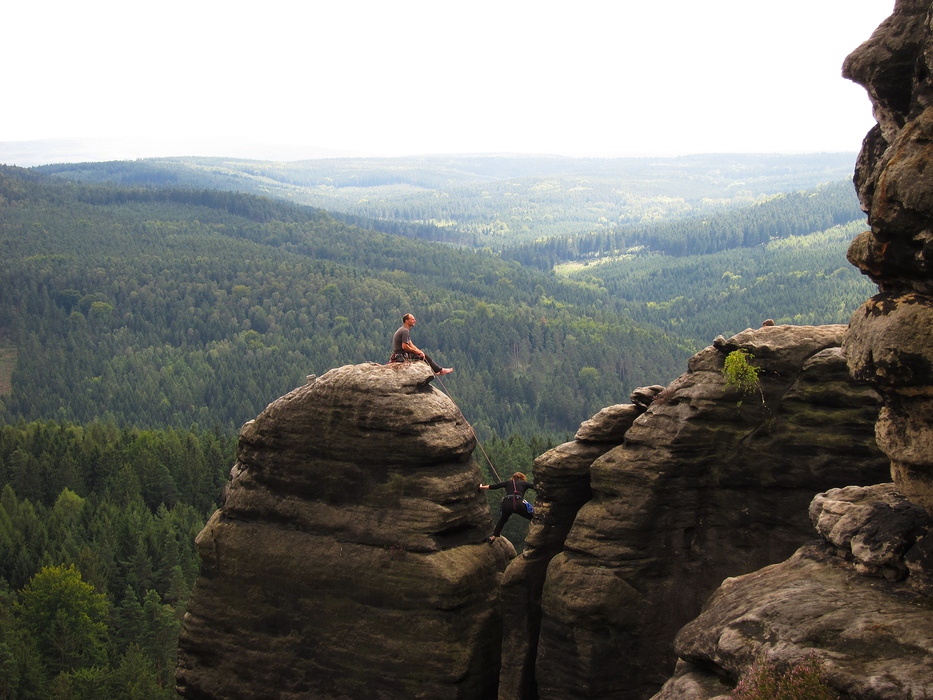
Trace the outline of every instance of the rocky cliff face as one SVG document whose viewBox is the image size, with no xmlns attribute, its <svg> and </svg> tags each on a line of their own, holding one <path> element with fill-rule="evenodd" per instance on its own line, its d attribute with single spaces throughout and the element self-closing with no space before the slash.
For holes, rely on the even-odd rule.
<svg viewBox="0 0 933 700">
<path fill-rule="evenodd" d="M 701 615 L 679 631 L 674 644 L 680 658 L 675 673 L 653 700 L 725 700 L 733 685 L 760 658 L 785 669 L 814 653 L 822 660 L 828 684 L 853 700 L 927 700 L 933 697 L 933 613 L 930 609 L 931 520 L 923 508 L 906 500 L 891 483 L 872 487 L 849 487 L 831 490 L 814 498 L 809 514 L 821 540 L 801 548 L 788 560 L 741 577 L 727 579 L 706 604 Z"/>
<path fill-rule="evenodd" d="M 623 442 L 624 436 L 637 417 L 643 413 L 663 387 L 657 386 L 637 390 L 631 397 L 633 403 L 607 407 L 581 425 L 574 440 L 551 450 L 536 459 L 534 465 L 536 489 L 536 517 L 529 528 L 522 555 L 511 563 L 502 582 L 500 596 L 503 619 L 503 648 L 498 698 L 514 700 L 537 697 L 535 671 L 541 620 L 541 599 L 548 565 L 563 549 L 565 541 L 580 508 L 591 499 L 590 468 L 596 459 Z"/>
<path fill-rule="evenodd" d="M 186 698 L 492 698 L 647 697 L 673 668 L 670 641 L 722 578 L 780 560 L 807 539 L 806 504 L 815 492 L 865 473 L 883 476 L 888 462 L 873 443 L 872 426 L 880 403 L 876 392 L 849 377 L 840 347 L 844 327 L 780 327 L 749 331 L 716 343 L 691 359 L 688 372 L 669 386 L 639 389 L 628 404 L 608 407 L 581 426 L 574 440 L 539 457 L 535 463 L 538 508 L 521 557 L 501 538 L 493 547 L 484 542 L 493 525 L 485 501 L 477 490 L 481 472 L 470 458 L 475 438 L 456 406 L 432 386 L 426 365 L 338 367 L 274 402 L 243 429 L 224 504 L 197 538 L 203 569 L 190 601 L 179 648 L 178 689 Z M 721 369 L 728 352 L 747 349 L 764 370 L 761 396 L 744 397 L 725 384 Z"/>
<path fill-rule="evenodd" d="M 874 443 L 873 426 L 881 402 L 874 390 L 850 377 L 840 348 L 845 326 L 807 327 L 775 326 L 746 331 L 728 340 L 722 338 L 690 360 L 688 371 L 660 393 L 625 433 L 623 442 L 594 460 L 590 468 L 592 499 L 579 510 L 560 553 L 551 559 L 542 588 L 540 633 L 534 673 L 540 698 L 647 698 L 668 678 L 676 660 L 670 643 L 678 629 L 698 613 L 703 603 L 723 579 L 783 560 L 813 536 L 806 509 L 814 494 L 835 485 L 887 477 L 887 460 Z M 744 397 L 727 384 L 722 372 L 725 356 L 739 348 L 754 356 L 753 363 L 761 367 L 761 394 Z M 519 559 L 506 570 L 507 582 L 517 567 L 529 567 Z M 499 697 L 523 697 L 502 692 L 509 687 L 502 683 Z"/>
<path fill-rule="evenodd" d="M 482 475 L 470 456 L 475 444 L 472 430 L 448 398 L 429 384 L 433 376 L 425 364 L 361 365 L 338 368 L 277 400 L 241 430 L 238 455 L 222 505 L 197 539 L 203 569 L 191 598 L 179 645 L 178 689 L 185 698 L 247 699 L 264 698 L 483 698 L 495 694 L 501 634 L 497 597 L 500 572 L 515 551 L 504 541 L 491 546 L 484 541 L 491 529 L 488 508 L 476 489 Z"/>
<path fill-rule="evenodd" d="M 929 0 L 897 0 L 892 16 L 845 61 L 843 74 L 867 88 L 878 124 L 866 137 L 857 163 L 855 183 L 871 228 L 853 241 L 847 257 L 879 286 L 879 293 L 854 313 L 843 344 L 851 375 L 874 385 L 884 402 L 876 427 L 877 443 L 889 459 L 893 484 L 835 489 L 815 497 L 808 511 L 820 541 L 801 548 L 787 561 L 726 582 L 711 598 L 701 615 L 681 630 L 675 644 L 680 659 L 675 673 L 654 700 L 706 700 L 725 697 L 730 687 L 761 657 L 784 668 L 814 653 L 822 660 L 829 685 L 853 699 L 933 699 L 933 349 L 933 173 L 928 169 L 933 141 L 933 6 Z M 859 483 L 873 483 L 866 474 Z"/>
<path fill-rule="evenodd" d="M 931 3 L 927 0 L 899 0 L 891 17 L 880 26 L 873 36 L 846 59 L 843 74 L 867 88 L 878 123 L 866 137 L 856 168 L 856 183 L 863 208 L 868 214 L 871 230 L 860 235 L 851 245 L 848 259 L 879 285 L 880 293 L 864 304 L 852 318 L 846 344 L 851 373 L 874 383 L 886 403 L 878 423 L 878 444 L 891 458 L 893 480 L 907 497 L 933 513 L 933 172 L 928 168 L 933 146 L 933 32 L 930 27 Z"/>
</svg>

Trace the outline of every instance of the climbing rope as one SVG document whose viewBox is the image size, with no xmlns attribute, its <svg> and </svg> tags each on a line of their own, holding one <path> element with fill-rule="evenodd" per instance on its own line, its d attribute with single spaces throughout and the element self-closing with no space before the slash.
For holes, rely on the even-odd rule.
<svg viewBox="0 0 933 700">
<path fill-rule="evenodd" d="M 440 385 L 444 392 L 458 410 L 465 423 L 469 426 L 479 447 L 497 480 L 497 482 L 501 482 L 502 480 L 488 455 L 484 449 L 471 423 L 467 420 L 462 411 L 449 390 L 438 375 L 436 373 L 435 378 Z"/>
</svg>

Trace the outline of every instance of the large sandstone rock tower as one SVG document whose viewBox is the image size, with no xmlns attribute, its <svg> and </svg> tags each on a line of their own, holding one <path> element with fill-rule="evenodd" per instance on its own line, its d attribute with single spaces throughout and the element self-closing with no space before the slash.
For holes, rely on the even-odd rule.
<svg viewBox="0 0 933 700">
<path fill-rule="evenodd" d="M 191 598 L 179 645 L 178 691 L 187 698 L 228 700 L 266 698 L 481 698 L 495 695 L 501 634 L 496 599 L 499 574 L 514 551 L 503 540 L 492 547 L 484 541 L 491 528 L 488 507 L 477 491 L 481 471 L 470 458 L 476 440 L 454 403 L 430 384 L 433 375 L 424 363 L 388 366 L 369 364 L 337 368 L 279 399 L 241 430 L 238 453 L 224 501 L 197 539 L 203 569 Z"/>
<path fill-rule="evenodd" d="M 852 317 L 845 345 L 852 375 L 873 383 L 886 403 L 877 424 L 878 443 L 891 459 L 892 476 L 901 493 L 933 514 L 933 171 L 930 167 L 933 154 L 933 7 L 928 0 L 899 0 L 891 17 L 878 28 L 871 38 L 845 59 L 844 75 L 867 88 L 877 123 L 864 140 L 856 171 L 856 184 L 863 209 L 867 212 L 871 229 L 857 237 L 850 248 L 849 260 L 879 285 L 880 293 L 865 303 Z"/>
</svg>

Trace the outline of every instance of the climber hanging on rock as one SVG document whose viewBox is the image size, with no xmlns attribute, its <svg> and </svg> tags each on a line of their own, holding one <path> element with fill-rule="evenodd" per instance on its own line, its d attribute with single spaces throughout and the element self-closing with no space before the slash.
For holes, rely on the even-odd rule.
<svg viewBox="0 0 933 700">
<path fill-rule="evenodd" d="M 410 330 L 416 323 L 415 317 L 407 312 L 402 318 L 402 325 L 395 333 L 393 337 L 393 353 L 390 358 L 390 363 L 418 360 L 428 363 L 435 375 L 445 375 L 452 372 L 454 368 L 443 368 L 422 351 L 411 341 Z"/>
<path fill-rule="evenodd" d="M 509 480 L 489 485 L 479 484 L 479 490 L 500 489 L 505 489 L 507 495 L 500 501 L 500 517 L 493 534 L 487 539 L 490 543 L 500 536 L 503 528 L 509 518 L 513 513 L 530 520 L 534 517 L 534 507 L 524 499 L 524 494 L 528 489 L 535 490 L 534 485 L 528 482 L 525 474 L 521 472 L 515 472 Z"/>
</svg>

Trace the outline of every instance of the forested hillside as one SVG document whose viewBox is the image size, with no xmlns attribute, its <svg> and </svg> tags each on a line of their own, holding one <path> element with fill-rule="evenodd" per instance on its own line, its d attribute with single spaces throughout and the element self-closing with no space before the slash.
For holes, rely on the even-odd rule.
<svg viewBox="0 0 933 700">
<path fill-rule="evenodd" d="M 559 279 L 486 254 L 367 231 L 337 221 L 325 213 L 251 196 L 211 191 L 126 189 L 51 181 L 31 173 L 6 167 L 0 177 L 3 216 L 0 222 L 0 325 L 19 354 L 8 395 L 2 398 L 0 414 L 6 421 L 50 419 L 85 422 L 98 418 L 139 427 L 199 427 L 234 431 L 272 400 L 305 381 L 305 375 L 349 363 L 387 360 L 391 335 L 407 310 L 419 316 L 416 341 L 457 372 L 445 382 L 480 434 L 565 434 L 598 409 L 625 396 L 638 384 L 666 381 L 676 375 L 692 348 L 616 313 L 610 299 L 590 285 Z"/>
<path fill-rule="evenodd" d="M 866 227 L 863 221 L 854 222 L 805 235 L 782 238 L 751 248 L 737 248 L 714 254 L 677 257 L 644 253 L 560 266 L 561 274 L 601 289 L 632 317 L 703 344 L 720 334 L 728 336 L 770 318 L 779 324 L 810 325 L 846 322 L 863 300 L 877 292 L 877 287 L 846 262 L 844 253 L 852 239 Z"/>
<path fill-rule="evenodd" d="M 638 248 L 671 256 L 704 255 L 737 248 L 749 248 L 762 245 L 776 239 L 805 235 L 865 219 L 850 179 L 818 186 L 812 189 L 781 194 L 743 208 L 718 212 L 713 215 L 677 218 L 649 224 L 618 226 L 609 231 L 555 237 L 511 247 L 502 256 L 545 271 L 562 262 L 597 259 L 604 256 L 617 256 Z"/>
<path fill-rule="evenodd" d="M 234 431 L 274 398 L 303 382 L 304 377 L 347 362 L 386 361 L 389 339 L 404 311 L 418 313 L 417 341 L 458 371 L 449 388 L 482 434 L 565 434 L 600 407 L 623 399 L 635 385 L 668 380 L 679 372 L 684 358 L 720 333 L 735 332 L 771 316 L 780 322 L 842 322 L 872 288 L 844 259 L 844 250 L 860 223 L 833 234 L 814 235 L 839 223 L 862 220 L 849 182 L 828 185 L 704 217 L 674 219 L 657 225 L 552 239 L 506 253 L 534 266 L 570 258 L 594 264 L 562 278 L 486 253 L 419 241 L 341 222 L 319 210 L 231 192 L 108 186 L 53 181 L 32 171 L 6 168 L 0 181 L 4 300 L 0 310 L 0 387 L 11 387 L 0 400 L 0 417 L 86 421 L 99 417 L 122 424 L 152 427 L 196 425 Z M 650 254 L 704 252 L 701 258 Z M 797 241 L 790 247 L 776 244 L 781 239 Z"/>
</svg>

